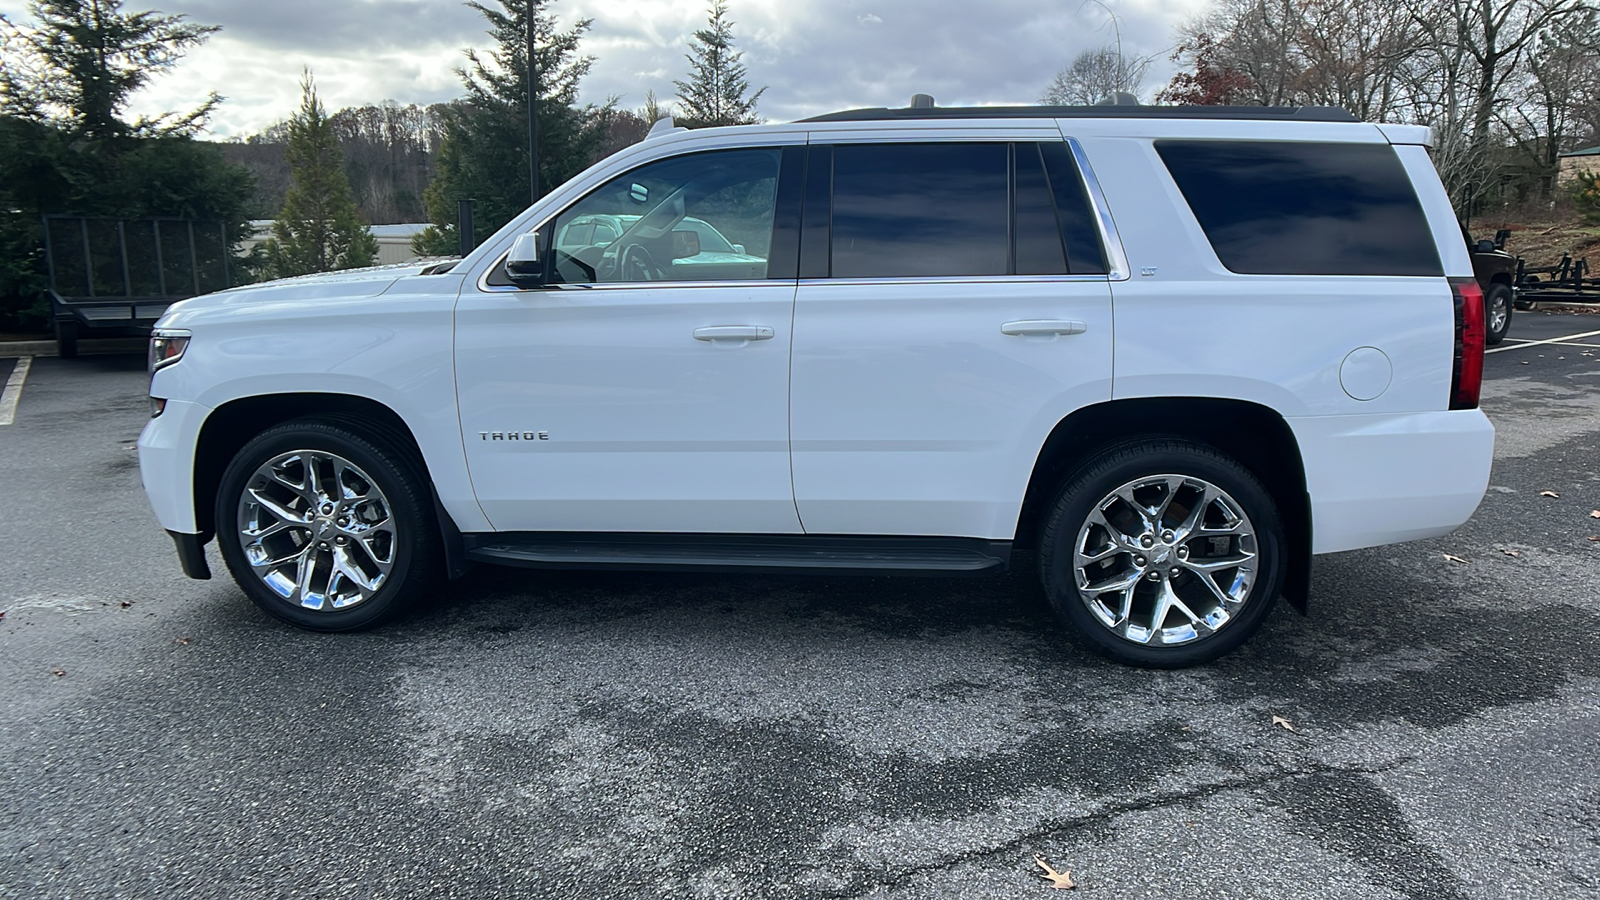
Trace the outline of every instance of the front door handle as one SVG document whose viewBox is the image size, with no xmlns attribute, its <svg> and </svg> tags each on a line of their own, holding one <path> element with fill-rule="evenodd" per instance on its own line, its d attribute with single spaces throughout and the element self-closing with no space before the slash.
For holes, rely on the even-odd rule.
<svg viewBox="0 0 1600 900">
<path fill-rule="evenodd" d="M 1022 320 L 1004 323 L 1001 327 L 1001 332 L 1007 335 L 1030 336 L 1063 335 L 1072 335 L 1084 333 L 1087 328 L 1085 322 L 1070 320 Z"/>
<path fill-rule="evenodd" d="M 729 326 L 708 326 L 695 329 L 693 335 L 696 340 L 714 342 L 743 342 L 773 339 L 775 333 L 773 328 L 764 326 L 742 325 L 731 325 Z"/>
</svg>

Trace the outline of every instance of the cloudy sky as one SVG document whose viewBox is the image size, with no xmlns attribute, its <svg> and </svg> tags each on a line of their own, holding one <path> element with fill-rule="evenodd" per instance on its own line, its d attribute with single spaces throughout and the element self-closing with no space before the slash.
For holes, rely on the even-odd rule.
<svg viewBox="0 0 1600 900">
<path fill-rule="evenodd" d="M 903 106 L 914 92 L 932 93 L 941 105 L 1030 103 L 1076 53 L 1116 39 L 1110 15 L 1092 0 L 730 0 L 736 38 L 754 86 L 768 86 L 757 111 L 770 120 L 785 120 L 856 106 Z M 288 115 L 297 103 L 301 66 L 313 69 L 323 101 L 332 109 L 390 99 L 425 104 L 457 97 L 463 48 L 490 46 L 483 16 L 456 0 L 127 0 L 127 10 L 159 9 L 223 29 L 135 99 L 133 114 L 193 107 L 211 89 L 227 98 L 210 126 L 218 138 L 249 134 Z M 616 95 L 625 108 L 641 105 L 648 89 L 669 100 L 688 66 L 683 56 L 691 33 L 705 24 L 707 0 L 557 0 L 552 8 L 566 26 L 583 17 L 594 21 L 581 49 L 597 59 L 583 86 L 583 100 L 597 103 Z M 1125 53 L 1156 56 L 1143 97 L 1147 99 L 1172 73 L 1167 58 L 1175 25 L 1193 16 L 1207 0 L 1105 0 L 1118 17 Z M 0 10 L 16 21 L 27 21 L 26 0 L 0 0 Z"/>
</svg>

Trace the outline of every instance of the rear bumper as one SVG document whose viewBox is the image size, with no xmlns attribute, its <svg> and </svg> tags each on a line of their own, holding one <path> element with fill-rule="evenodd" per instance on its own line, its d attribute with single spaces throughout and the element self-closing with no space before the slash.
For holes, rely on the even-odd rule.
<svg viewBox="0 0 1600 900">
<path fill-rule="evenodd" d="M 1453 531 L 1470 518 L 1485 494 L 1493 459 L 1494 428 L 1480 409 L 1421 413 L 1291 418 L 1287 420 L 1301 448 L 1313 516 L 1313 552 L 1319 554 L 1435 537 Z"/>
</svg>

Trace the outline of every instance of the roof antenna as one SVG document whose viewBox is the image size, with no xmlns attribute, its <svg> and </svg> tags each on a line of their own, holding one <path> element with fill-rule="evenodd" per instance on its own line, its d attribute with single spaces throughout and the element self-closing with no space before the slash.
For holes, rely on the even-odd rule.
<svg viewBox="0 0 1600 900">
<path fill-rule="evenodd" d="M 1114 91 L 1104 96 L 1092 105 L 1097 106 L 1137 106 L 1141 105 L 1136 95 L 1125 91 Z"/>
<path fill-rule="evenodd" d="M 934 97 L 928 94 L 920 93 L 913 95 L 910 101 L 908 109 L 931 109 L 935 107 L 935 102 Z"/>
<path fill-rule="evenodd" d="M 666 134 L 687 131 L 684 127 L 676 126 L 674 120 L 669 114 L 657 120 L 651 127 L 646 136 L 646 141 Z"/>
</svg>

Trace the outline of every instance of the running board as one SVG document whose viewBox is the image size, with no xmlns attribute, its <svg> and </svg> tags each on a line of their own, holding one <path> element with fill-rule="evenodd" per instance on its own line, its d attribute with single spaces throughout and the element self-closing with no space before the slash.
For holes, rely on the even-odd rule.
<svg viewBox="0 0 1600 900">
<path fill-rule="evenodd" d="M 961 538 L 784 535 L 499 533 L 465 535 L 468 559 L 484 563 L 550 569 L 626 569 L 656 571 L 743 571 L 858 574 L 998 574 L 1008 569 L 1011 542 Z"/>
</svg>

